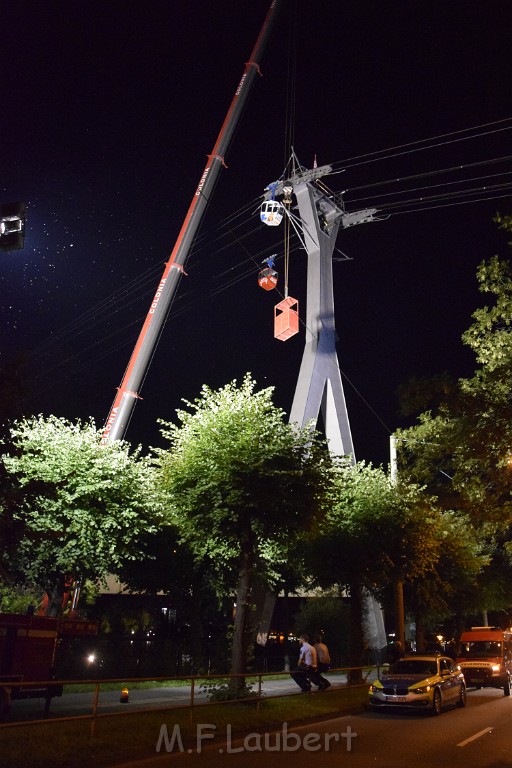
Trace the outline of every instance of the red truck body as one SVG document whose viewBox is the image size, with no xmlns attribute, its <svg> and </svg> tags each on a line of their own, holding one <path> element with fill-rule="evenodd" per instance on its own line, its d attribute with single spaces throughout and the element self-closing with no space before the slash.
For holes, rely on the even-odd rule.
<svg viewBox="0 0 512 768">
<path fill-rule="evenodd" d="M 74 638 L 82 636 L 95 636 L 98 631 L 98 622 L 75 618 L 58 618 L 25 614 L 0 614 L 0 717 L 9 711 L 11 699 L 42 697 L 46 699 L 47 710 L 52 697 L 62 694 L 62 686 L 48 684 L 54 677 L 54 667 L 58 641 L 64 638 Z M 28 686 L 15 686 L 21 682 L 35 684 Z"/>
</svg>

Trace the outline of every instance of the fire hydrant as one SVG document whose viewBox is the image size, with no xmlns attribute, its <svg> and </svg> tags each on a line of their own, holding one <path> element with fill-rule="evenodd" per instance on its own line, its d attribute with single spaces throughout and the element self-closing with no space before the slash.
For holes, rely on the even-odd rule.
<svg viewBox="0 0 512 768">
<path fill-rule="evenodd" d="M 128 703 L 129 701 L 129 692 L 128 688 L 124 687 L 121 691 L 120 698 L 120 703 Z"/>
</svg>

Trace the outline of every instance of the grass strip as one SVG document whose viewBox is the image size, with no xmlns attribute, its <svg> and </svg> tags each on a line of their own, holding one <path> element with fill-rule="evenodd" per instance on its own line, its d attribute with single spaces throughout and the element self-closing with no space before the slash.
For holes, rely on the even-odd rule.
<svg viewBox="0 0 512 768">
<path fill-rule="evenodd" d="M 225 737 L 228 723 L 234 734 L 280 729 L 285 721 L 289 724 L 324 718 L 328 716 L 357 711 L 361 709 L 367 696 L 367 685 L 328 690 L 326 693 L 315 693 L 308 696 L 297 695 L 258 701 L 251 700 L 240 704 L 212 704 L 192 710 L 175 710 L 132 714 L 128 713 L 96 719 L 95 736 L 91 743 L 91 720 L 50 722 L 39 724 L 0 728 L 0 751 L 2 768 L 67 768 L 90 766 L 108 766 L 125 761 L 156 756 L 156 746 L 162 725 L 166 725 L 170 737 L 177 724 L 185 748 L 195 747 L 197 723 L 214 723 L 216 736 Z"/>
</svg>

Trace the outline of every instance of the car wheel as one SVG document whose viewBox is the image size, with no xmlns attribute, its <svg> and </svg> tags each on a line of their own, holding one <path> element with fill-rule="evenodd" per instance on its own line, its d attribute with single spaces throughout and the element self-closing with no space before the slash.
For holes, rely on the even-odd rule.
<svg viewBox="0 0 512 768">
<path fill-rule="evenodd" d="M 440 690 L 437 687 L 434 692 L 433 702 L 432 709 L 432 715 L 436 716 L 440 715 L 442 710 L 442 698 Z"/>
<path fill-rule="evenodd" d="M 460 693 L 459 698 L 457 702 L 457 706 L 462 708 L 466 706 L 466 688 L 464 684 L 465 683 L 462 683 L 460 689 Z"/>
<path fill-rule="evenodd" d="M 506 696 L 510 696 L 510 678 L 511 677 L 507 676 L 504 686 L 504 695 Z"/>
</svg>

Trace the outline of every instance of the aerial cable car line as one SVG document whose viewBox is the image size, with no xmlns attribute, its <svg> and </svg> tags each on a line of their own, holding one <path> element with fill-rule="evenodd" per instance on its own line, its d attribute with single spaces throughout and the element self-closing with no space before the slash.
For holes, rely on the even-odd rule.
<svg viewBox="0 0 512 768">
<path fill-rule="evenodd" d="M 230 216 L 220 222 L 212 230 L 206 230 L 197 239 L 194 245 L 193 253 L 195 252 L 196 246 L 201 244 L 213 234 L 229 223 L 232 219 L 240 216 L 259 200 L 261 201 L 261 197 L 255 200 L 254 203 L 249 203 Z M 495 158 L 488 160 L 445 169 L 402 177 L 403 180 L 432 175 L 446 171 L 447 172 L 461 168 L 490 164 L 508 159 L 508 157 L 502 158 Z M 354 159 L 370 157 L 405 146 L 411 146 L 429 141 L 434 141 L 438 138 L 454 135 L 454 132 L 447 134 L 443 134 L 439 136 L 420 140 L 389 149 L 385 149 L 352 158 L 345 161 L 339 161 L 334 165 L 345 164 L 350 162 Z M 477 126 L 474 128 L 470 128 L 455 132 L 457 134 L 478 129 L 485 126 Z M 395 183 L 398 179 L 392 179 L 381 182 L 376 182 L 376 184 Z M 281 178 L 285 178 L 292 159 L 290 159 Z M 364 188 L 372 185 L 363 185 L 360 187 L 351 187 L 352 190 L 360 188 Z M 498 123 L 490 123 L 485 125 L 493 125 L 500 124 L 505 121 L 498 121 Z M 512 121 L 512 118 L 508 118 L 507 121 Z M 484 133 L 478 136 L 488 135 Z M 388 159 L 386 157 L 376 159 Z M 478 137 L 468 137 L 472 139 Z M 423 149 L 428 149 L 428 146 Z"/>
<path fill-rule="evenodd" d="M 370 205 L 378 206 L 379 210 L 387 209 L 404 205 L 414 204 L 418 202 L 425 202 L 431 200 L 436 201 L 442 199 L 455 199 L 466 196 L 478 195 L 485 191 L 492 192 L 505 190 L 511 187 L 511 180 L 493 185 L 488 184 L 461 190 L 449 190 L 444 192 L 438 187 L 426 187 L 422 195 L 404 199 L 384 200 L 383 197 L 375 196 L 367 198 L 359 198 L 358 200 L 350 201 L 348 205 L 364 202 L 368 205 L 370 201 L 374 201 Z M 396 198 L 398 195 L 402 196 L 408 193 L 406 191 L 399 193 L 383 196 Z M 426 195 L 425 191 L 438 189 L 437 193 Z M 419 190 L 410 190 L 416 192 Z"/>
<path fill-rule="evenodd" d="M 152 360 L 191 248 L 221 169 L 225 163 L 224 158 L 240 118 L 251 87 L 259 70 L 259 63 L 281 1 L 272 0 L 271 4 L 248 62 L 236 90 L 217 139 L 198 184 L 173 250 L 168 261 L 114 401 L 102 434 L 102 442 L 105 443 L 113 439 L 121 439 L 125 433 L 141 388 Z"/>
<path fill-rule="evenodd" d="M 31 352 L 29 359 L 33 359 L 43 354 L 69 336 L 75 337 L 107 321 L 112 318 L 124 309 L 138 302 L 145 296 L 151 294 L 154 288 L 154 279 L 161 271 L 161 261 L 158 266 L 151 268 L 150 276 L 146 277 L 146 273 L 126 286 L 116 291 L 89 309 L 80 316 L 46 339 Z"/>
<path fill-rule="evenodd" d="M 151 289 L 140 295 L 140 287 L 153 286 L 153 278 L 159 274 L 162 264 L 159 262 L 136 278 L 104 299 L 81 316 L 47 339 L 34 349 L 30 357 L 31 360 L 58 344 L 69 335 L 75 336 L 82 332 L 96 326 L 142 298 L 151 293 Z M 506 195 L 488 195 L 483 198 L 455 203 L 450 203 L 440 206 L 425 206 L 421 208 L 414 208 L 413 210 L 421 211 L 454 205 L 502 198 Z M 235 277 L 223 286 L 213 290 L 210 294 L 211 296 L 228 289 L 253 273 L 252 268 L 240 276 Z M 255 256 L 241 262 L 219 274 L 215 277 L 220 278 L 229 272 L 248 262 L 258 264 L 257 258 L 265 252 L 261 252 Z M 418 198 L 408 201 L 396 202 L 395 208 L 417 205 L 427 202 L 425 198 Z M 171 317 L 177 317 L 189 309 L 192 304 L 188 302 L 187 306 L 180 307 L 178 311 L 172 313 Z M 392 208 L 388 205 L 386 209 L 388 212 L 387 217 L 400 215 L 401 211 L 391 212 Z M 482 162 L 488 164 L 509 158 L 497 158 L 492 160 Z M 350 204 L 364 200 L 368 200 L 373 198 L 358 198 L 350 201 Z M 128 327 L 141 321 L 141 316 L 134 321 L 130 322 Z M 482 188 L 474 188 L 472 194 L 479 194 Z M 118 295 L 125 300 L 121 303 L 115 303 Z M 212 254 L 215 255 L 229 246 L 227 245 Z M 188 295 L 176 297 L 179 302 Z M 257 231 L 260 227 L 255 227 L 251 232 Z M 390 194 L 405 194 L 404 191 Z M 404 210 L 403 213 L 411 213 L 411 210 Z M 439 199 L 434 196 L 428 199 L 435 200 Z M 270 252 L 272 245 L 265 249 Z M 244 207 L 248 210 L 252 203 Z M 131 295 L 129 303 L 125 299 Z M 293 251 L 297 250 L 299 246 L 294 246 Z M 454 184 L 460 182 L 449 182 L 446 184 Z M 435 171 L 431 174 L 439 173 L 441 171 Z M 192 271 L 192 265 L 187 268 Z M 380 199 L 388 195 L 384 194 Z M 80 354 L 87 350 L 81 350 Z M 382 203 L 381 208 L 386 204 Z"/>
<path fill-rule="evenodd" d="M 512 125 L 470 136 L 458 138 L 450 141 L 433 144 L 423 147 L 419 147 L 402 152 L 395 152 L 395 150 L 405 147 L 413 147 L 426 141 L 434 141 L 437 139 L 477 129 L 484 126 L 480 126 L 434 137 L 380 150 L 370 153 L 357 156 L 332 163 L 333 173 L 338 173 L 345 169 L 402 156 L 437 148 L 443 146 L 464 141 L 468 141 L 512 129 Z M 512 122 L 512 118 L 507 118 L 506 121 L 498 121 L 498 123 L 507 122 Z M 393 153 L 381 156 L 383 152 Z M 352 162 L 355 160 L 360 160 L 360 162 Z M 497 123 L 490 123 L 489 125 L 494 125 Z"/>
<path fill-rule="evenodd" d="M 57 343 L 68 334 L 84 326 L 88 317 L 97 316 L 102 310 L 103 306 L 110 309 L 112 308 L 112 303 L 116 298 L 117 294 L 126 298 L 126 294 L 133 293 L 140 290 L 140 287 L 150 283 L 149 279 L 144 283 L 141 281 L 146 274 L 151 274 L 155 276 L 161 270 L 160 261 L 157 266 L 151 267 L 140 276 L 118 290 L 105 299 L 100 302 L 79 318 L 63 328 L 61 332 L 53 335 L 36 348 L 31 356 L 32 359 L 39 354 L 42 354 L 44 350 L 50 348 Z M 404 213 L 410 213 L 414 211 L 423 211 L 449 207 L 451 205 L 458 205 L 494 199 L 502 199 L 505 195 L 487 195 L 477 199 L 435 206 L 431 205 L 402 211 L 391 212 L 389 207 L 387 208 L 388 212 L 386 218 Z M 418 174 L 408 177 L 403 177 L 402 180 L 418 177 L 425 177 L 442 173 L 444 171 L 457 170 L 461 167 L 469 167 L 497 163 L 507 160 L 511 156 L 507 156 L 499 158 L 493 158 L 488 160 L 447 169 L 441 169 L 423 174 Z M 235 218 L 239 218 L 253 206 L 255 201 L 252 201 L 230 216 L 214 228 L 213 231 L 217 231 L 227 225 L 227 222 L 231 221 Z M 416 201 L 403 201 L 401 205 L 418 205 L 425 202 L 425 199 L 418 198 Z M 120 307 L 117 303 L 116 308 L 107 313 L 107 317 L 114 315 L 123 307 L 129 306 L 125 301 Z M 208 231 L 199 239 L 207 241 L 211 233 Z M 376 183 L 377 187 L 380 184 L 394 183 L 396 180 L 384 180 L 386 181 Z M 184 307 L 179 310 L 180 315 L 189 308 Z M 101 321 L 101 317 L 89 326 L 96 325 Z M 234 279 L 228 286 L 236 284 L 239 280 Z M 136 300 L 140 299 L 140 293 L 137 293 L 136 299 L 132 299 L 131 303 Z M 195 255 L 196 251 L 195 247 L 190 256 Z M 236 227 L 244 226 L 246 220 Z M 361 188 L 373 186 L 371 185 L 363 185 Z M 474 190 L 474 194 L 478 194 L 479 190 Z M 254 228 L 248 236 L 258 228 Z M 188 269 L 191 270 L 193 267 L 189 265 Z M 352 190 L 358 188 L 350 188 L 348 192 Z M 226 233 L 221 236 L 226 236 L 230 233 Z M 221 287 L 219 291 L 226 289 Z M 396 194 L 406 194 L 405 193 L 394 193 Z M 245 275 L 239 278 L 244 279 Z M 172 316 L 176 316 L 173 311 Z M 139 318 L 134 322 L 139 322 Z M 353 200 L 350 204 L 357 201 Z"/>
<path fill-rule="evenodd" d="M 212 247 L 217 241 L 224 239 L 225 235 L 221 238 L 218 238 L 212 243 L 208 249 L 209 256 L 216 256 L 227 250 L 233 246 L 233 242 L 228 242 L 223 244 L 214 251 L 213 252 Z M 255 226 L 250 230 L 242 233 L 238 239 L 242 240 L 246 240 L 254 234 L 260 231 L 260 226 Z M 246 219 L 241 226 L 245 225 L 253 219 L 252 213 L 251 216 Z M 235 229 L 228 232 L 226 236 L 233 234 L 235 230 L 241 227 L 236 227 Z M 193 255 L 196 255 L 195 251 Z"/>
<path fill-rule="evenodd" d="M 51 338 L 34 350 L 31 359 L 49 350 L 51 346 L 60 343 L 69 335 L 74 337 L 96 325 L 107 320 L 142 298 L 139 294 L 121 305 L 117 303 L 112 309 L 112 298 L 117 294 L 112 294 L 110 298 L 104 301 L 104 316 L 97 317 L 101 311 L 102 302 L 77 320 L 65 327 L 62 331 Z M 381 204 L 380 211 L 385 207 L 386 212 L 386 218 L 416 211 L 425 211 L 457 205 L 502 198 L 508 195 L 495 195 L 495 194 L 475 199 L 452 202 L 447 202 L 443 205 L 424 205 L 420 208 L 415 207 L 410 210 L 393 210 L 402 208 L 421 205 L 427 202 L 427 198 L 422 197 L 390 204 Z M 209 292 L 210 297 L 215 296 L 229 289 L 253 274 L 252 266 L 241 274 L 236 275 L 229 281 Z M 177 297 L 177 302 L 184 302 L 182 306 L 174 308 L 170 316 L 174 318 L 182 315 L 194 306 L 194 298 L 189 299 L 189 293 Z M 258 258 L 264 255 L 263 251 L 224 271 L 215 277 L 219 279 L 234 269 L 249 263 L 259 265 Z M 102 343 L 106 340 L 124 332 L 130 327 L 139 323 L 142 317 L 137 317 L 136 319 L 104 337 L 98 343 Z M 434 202 L 455 199 L 455 194 L 431 196 L 428 200 Z M 479 194 L 482 188 L 476 188 L 464 192 L 464 197 L 468 194 Z M 95 344 L 78 351 L 76 355 L 83 354 L 96 345 Z M 68 364 L 72 358 L 67 357 L 61 364 Z M 293 251 L 299 250 L 300 246 L 295 244 Z M 94 322 L 90 321 L 90 317 L 93 313 L 95 317 Z M 125 294 L 126 290 L 119 290 L 119 294 Z M 269 246 L 265 251 L 271 251 L 273 246 Z M 106 355 L 111 353 L 110 347 Z M 507 185 L 502 190 L 508 190 Z M 304 242 L 300 244 L 304 249 Z M 120 348 L 124 344 L 115 346 Z M 151 293 L 147 290 L 146 295 Z M 237 243 L 242 244 L 239 239 Z M 498 184 L 498 189 L 502 188 Z"/>
<path fill-rule="evenodd" d="M 222 229 L 235 219 L 240 217 L 258 202 L 262 198 L 256 198 L 255 200 L 247 204 L 240 209 L 229 216 L 215 226 L 213 230 L 207 230 L 196 238 L 193 249 L 191 250 L 190 257 L 194 256 L 198 250 L 200 250 L 203 243 L 215 232 Z M 500 125 L 505 122 L 511 122 L 512 118 L 508 118 L 503 120 L 490 123 L 426 139 L 397 146 L 387 150 L 385 149 L 351 158 L 344 163 L 348 163 L 355 159 L 362 159 L 375 156 L 387 151 L 392 151 L 398 148 L 412 146 L 428 141 L 435 141 L 436 139 L 476 130 L 486 127 Z M 491 159 L 445 169 L 438 170 L 410 176 L 402 177 L 402 181 L 416 178 L 427 177 L 429 176 L 457 170 L 460 168 L 466 168 L 489 164 L 502 162 L 511 158 L 511 156 L 503 156 L 505 157 Z M 134 282 L 135 284 L 132 290 L 136 290 L 137 281 L 141 278 L 135 278 L 135 279 L 88 311 L 82 319 L 89 314 L 91 315 L 99 311 L 103 301 L 107 303 L 115 299 L 117 293 L 121 294 L 128 289 Z M 363 185 L 359 187 L 351 187 L 347 192 L 365 188 L 387 184 L 396 183 L 397 179 L 393 179 L 376 182 L 372 185 Z M 61 338 L 61 333 L 53 335 L 33 351 L 36 353 L 46 347 L 47 344 L 51 345 Z M 160 261 L 157 266 L 149 268 L 141 277 L 145 274 L 150 273 L 154 276 L 161 271 Z M 478 136 L 484 136 L 495 132 L 490 130 L 489 132 L 478 134 Z M 75 327 L 73 322 L 70 326 L 66 326 L 61 332 L 65 333 L 67 328 Z M 241 222 L 240 226 L 243 226 L 245 222 Z M 388 159 L 386 157 L 376 159 Z"/>
<path fill-rule="evenodd" d="M 49 337 L 34 349 L 34 353 L 44 350 L 45 347 L 60 339 L 62 336 L 78 327 L 89 318 L 93 317 L 102 312 L 106 309 L 110 309 L 112 315 L 116 313 L 115 304 L 118 297 L 134 294 L 140 299 L 140 288 L 149 285 L 150 279 L 154 287 L 154 277 L 161 272 L 161 260 L 131 280 L 123 285 L 91 307 L 77 318 L 66 325 L 59 331 Z"/>
<path fill-rule="evenodd" d="M 405 214 L 434 210 L 479 202 L 484 202 L 497 199 L 510 198 L 510 193 L 500 195 L 496 195 L 468 200 L 460 201 L 443 205 L 433 205 L 422 208 L 416 208 L 409 210 L 387 213 L 386 218 L 390 218 L 394 216 Z"/>
<path fill-rule="evenodd" d="M 384 203 L 378 206 L 379 211 L 384 211 L 405 206 L 415 205 L 425 202 L 439 202 L 443 200 L 453 200 L 481 193 L 486 190 L 491 192 L 498 191 L 503 191 L 512 189 L 512 182 L 504 184 L 500 184 L 489 186 L 477 187 L 472 189 L 455 192 L 426 196 L 417 197 L 409 200 Z"/>
<path fill-rule="evenodd" d="M 500 174 L 494 174 L 473 179 L 469 179 L 459 182 L 446 182 L 442 184 L 432 185 L 415 189 L 407 189 L 391 193 L 378 194 L 362 198 L 356 198 L 353 200 L 345 201 L 345 206 L 349 206 L 357 202 L 373 200 L 372 204 L 380 209 L 406 204 L 431 200 L 455 198 L 465 195 L 480 194 L 484 191 L 493 192 L 497 190 L 507 189 L 511 183 L 510 181 L 491 185 L 485 184 L 460 190 L 450 190 L 437 194 L 426 196 L 422 195 L 403 201 L 398 200 L 389 202 L 379 202 L 384 199 L 391 196 L 404 195 L 423 190 L 432 190 L 450 187 L 455 184 L 464 183 L 481 179 L 496 178 L 510 175 L 512 171 L 508 171 Z M 342 195 L 345 193 L 336 193 Z"/>
<path fill-rule="evenodd" d="M 405 181 L 412 180 L 416 178 L 428 178 L 428 177 L 475 167 L 495 164 L 511 160 L 512 155 L 497 158 L 493 158 L 486 160 L 449 167 L 407 176 L 384 180 L 370 184 L 350 187 L 343 191 L 348 194 L 356 190 L 395 184 L 401 181 Z M 255 203 L 249 203 L 234 214 L 222 221 L 212 230 L 206 230 L 202 236 L 197 240 L 191 255 L 196 254 L 196 246 L 202 245 L 205 242 L 214 234 L 226 226 L 235 218 L 239 218 L 252 207 Z M 228 233 L 224 233 L 213 240 L 218 239 L 228 236 Z M 243 227 L 247 222 L 244 219 L 237 227 Z M 283 177 L 287 174 L 285 170 Z"/>
<path fill-rule="evenodd" d="M 382 203 L 379 208 L 386 206 L 386 210 L 425 203 L 429 200 L 435 202 L 446 199 L 450 200 L 460 196 L 460 192 L 443 195 L 435 195 L 428 198 L 423 197 L 419 197 L 404 201 L 398 201 L 394 203 Z M 268 246 L 265 250 L 258 253 L 220 273 L 215 276 L 216 279 L 220 279 L 230 272 L 248 263 L 259 265 L 258 258 L 264 255 L 265 251 L 271 252 L 273 246 Z M 223 291 L 229 288 L 231 284 L 236 284 L 253 273 L 252 268 L 249 268 L 241 275 L 234 277 L 232 281 L 212 290 L 208 296 L 214 296 Z M 473 200 L 454 203 L 447 202 L 443 207 L 449 207 L 452 205 L 483 201 L 502 198 L 507 195 L 497 195 L 493 194 Z M 474 194 L 478 194 L 485 188 L 477 187 L 470 190 L 464 190 L 463 195 Z M 173 317 L 192 306 L 190 303 L 187 307 L 180 308 L 177 312 L 172 312 Z M 492 191 L 500 190 L 503 186 L 504 190 L 509 189 L 507 185 L 497 185 L 497 187 L 493 187 Z M 421 210 L 437 209 L 440 206 L 424 206 Z M 184 294 L 186 295 L 177 297 L 177 301 L 181 301 L 186 298 L 188 294 Z M 299 250 L 300 246 L 298 244 L 293 247 L 293 251 Z M 237 244 L 243 245 L 241 239 L 237 238 Z M 400 215 L 400 210 L 389 215 Z M 404 211 L 405 214 L 411 211 Z M 491 188 L 487 187 L 487 191 Z"/>
<path fill-rule="evenodd" d="M 369 195 L 365 197 L 353 198 L 349 201 L 352 204 L 358 202 L 362 202 L 370 200 L 389 198 L 412 193 L 445 188 L 472 182 L 483 181 L 512 175 L 512 170 L 494 174 L 490 174 L 482 176 L 448 182 L 443 182 L 436 184 L 402 190 L 380 194 Z"/>
<path fill-rule="evenodd" d="M 480 194 L 486 191 L 491 192 L 508 188 L 511 182 L 507 180 L 497 184 L 483 184 L 458 190 L 448 189 L 452 186 L 482 180 L 502 178 L 511 175 L 512 171 L 506 172 L 457 181 L 448 182 L 416 188 L 400 190 L 390 193 L 376 194 L 351 200 L 344 200 L 345 191 L 335 194 L 335 198 L 342 204 L 343 210 L 347 213 L 352 213 L 347 209 L 356 203 L 372 201 L 371 206 L 377 206 L 379 210 L 400 205 L 431 200 L 456 198 L 462 196 Z M 385 198 L 409 195 L 414 192 L 428 191 L 429 190 L 439 190 L 439 193 L 427 196 L 419 195 L 402 201 L 398 200 L 386 202 Z M 443 189 L 448 190 L 443 193 Z"/>
<path fill-rule="evenodd" d="M 85 322 L 89 316 L 96 315 L 101 311 L 102 303 L 111 309 L 112 305 L 112 299 L 115 299 L 117 292 L 125 298 L 128 291 L 130 294 L 129 287 L 133 286 L 131 290 L 132 293 L 139 290 L 140 285 L 142 285 L 142 279 L 140 277 L 135 279 L 115 293 L 95 306 L 90 311 L 80 318 L 78 323 L 72 323 L 64 329 L 62 333 L 59 333 L 53 336 L 34 351 L 35 354 L 42 353 L 46 347 L 50 347 L 66 335 L 66 329 L 70 335 L 72 330 L 75 331 L 82 326 L 87 327 Z M 386 218 L 393 216 L 419 211 L 423 211 L 449 207 L 455 205 L 468 204 L 474 202 L 480 202 L 493 199 L 501 199 L 508 195 L 488 195 L 474 199 L 452 202 L 447 202 L 442 205 L 428 205 L 420 208 L 416 207 L 426 202 L 425 198 L 418 198 L 407 201 L 398 202 L 392 206 L 387 204 L 386 208 L 387 212 Z M 494 158 L 487 160 L 446 169 L 439 169 L 436 171 L 429 172 L 408 177 L 402 177 L 401 181 L 412 178 L 433 176 L 453 170 L 458 170 L 462 167 L 468 168 L 469 167 L 487 165 L 502 162 L 510 158 L 509 156 L 498 158 Z M 233 286 L 251 274 L 253 270 L 249 270 L 211 292 L 210 295 L 215 295 Z M 236 212 L 218 225 L 214 231 L 221 229 L 234 219 L 239 218 L 254 205 L 254 201 L 242 207 L 239 212 Z M 174 317 L 184 314 L 193 304 L 189 302 L 171 313 L 173 318 Z M 365 185 L 359 188 L 382 185 L 389 183 L 396 183 L 395 179 L 375 183 L 375 185 Z M 442 197 L 438 196 L 433 196 L 429 198 L 430 201 L 445 200 L 454 196 L 446 195 Z M 474 188 L 470 191 L 465 191 L 465 194 L 478 194 L 486 188 Z M 159 266 L 150 268 L 143 275 L 151 272 L 155 274 L 160 271 L 160 263 Z M 118 306 L 107 314 L 107 318 L 117 313 L 122 308 Z M 400 208 L 406 206 L 417 206 L 410 210 L 397 210 L 393 211 L 392 208 Z M 122 329 L 123 330 L 139 322 L 141 318 L 137 318 Z M 207 231 L 200 239 L 207 241 L 211 233 Z M 104 342 L 106 338 L 112 338 L 116 333 L 112 333 L 100 340 Z M 88 326 L 95 325 L 102 321 L 100 317 Z M 136 299 L 131 299 L 130 304 L 139 299 L 141 295 L 137 294 Z M 84 350 L 81 350 L 80 354 L 97 345 L 92 345 Z M 125 343 L 117 345 L 117 349 L 125 346 Z M 110 352 L 110 348 L 105 354 L 101 355 L 101 357 L 107 356 Z M 443 185 L 431 185 L 432 189 Z M 458 183 L 460 182 L 447 182 L 446 185 Z M 125 300 L 123 307 L 130 306 Z M 351 201 L 351 203 L 364 199 L 363 197 L 356 200 Z M 391 194 L 406 194 L 406 192 L 399 192 Z M 247 222 L 243 221 L 239 226 L 239 228 Z M 179 301 L 182 298 L 187 298 L 187 294 L 183 297 L 179 297 Z M 68 358 L 65 362 L 69 362 L 72 358 Z M 221 236 L 223 237 L 227 236 L 228 232 Z M 348 192 L 358 188 L 351 188 Z M 196 254 L 194 249 L 191 255 Z M 130 339 L 126 344 L 132 343 Z M 465 180 L 468 181 L 474 181 L 475 179 Z M 505 185 L 502 189 L 508 189 Z M 256 261 L 252 256 L 251 260 Z M 226 246 L 219 250 L 224 250 Z M 494 174 L 495 177 L 500 174 Z M 80 368 L 85 367 L 82 364 Z M 415 190 L 407 190 L 409 192 Z M 231 269 L 237 268 L 233 266 Z M 146 281 L 147 285 L 150 282 Z"/>
<path fill-rule="evenodd" d="M 382 186 L 394 184 L 400 182 L 440 175 L 446 173 L 456 172 L 470 168 L 482 166 L 498 164 L 498 163 L 508 161 L 512 159 L 512 155 L 509 155 L 501 157 L 453 166 L 442 169 L 424 172 L 407 176 L 397 177 L 359 186 L 354 186 L 347 188 L 347 191 L 357 191 Z"/>
<path fill-rule="evenodd" d="M 127 339 L 125 335 L 126 330 L 133 326 L 138 326 L 143 317 L 139 316 L 113 333 L 103 337 L 99 342 L 86 348 L 80 350 L 73 355 L 45 370 L 57 370 L 65 365 L 65 370 L 60 375 L 61 379 L 66 380 L 85 368 L 89 368 L 98 362 L 112 356 L 112 353 L 130 346 L 136 338 L 135 333 Z M 496 199 L 502 199 L 509 196 L 509 194 L 482 197 L 472 200 L 466 200 L 454 202 L 447 202 L 442 205 L 433 205 L 401 211 L 387 212 L 386 219 L 396 216 L 457 206 Z M 110 347 L 94 358 L 90 358 L 76 366 L 70 368 L 69 364 L 79 355 L 83 355 L 88 350 L 105 342 L 105 340 L 114 337 L 117 333 L 123 336 L 122 340 Z M 230 284 L 225 284 L 213 290 L 209 295 L 215 295 L 229 289 L 243 280 L 254 277 L 254 268 L 247 269 L 238 279 L 234 279 Z M 173 306 L 169 317 L 173 319 L 182 315 L 191 310 L 196 305 L 190 302 L 185 305 L 178 307 Z M 365 401 L 364 397 L 340 368 L 340 373 L 363 401 Z M 51 389 L 51 385 L 46 374 L 44 380 L 39 386 L 41 390 Z M 250 262 L 259 267 L 258 254 L 242 263 Z M 373 412 L 380 422 L 384 423 L 368 402 L 367 407 Z M 186 295 L 175 298 L 178 302 L 188 297 Z M 304 322 L 300 320 L 301 326 L 306 327 Z M 48 345 L 53 341 L 53 337 L 48 341 Z M 298 244 L 293 250 L 299 250 Z M 39 380 L 37 373 L 34 380 Z"/>
<path fill-rule="evenodd" d="M 357 189 L 369 188 L 373 186 L 377 186 L 394 183 L 405 180 L 417 178 L 425 178 L 461 168 L 468 168 L 474 166 L 478 166 L 500 162 L 508 159 L 512 159 L 512 156 L 501 158 L 496 158 L 489 160 L 441 170 L 419 174 L 398 179 L 388 180 L 370 185 L 364 185 L 360 187 L 351 187 L 343 191 L 343 194 L 348 194 Z M 465 183 L 489 177 L 476 177 L 458 182 L 445 182 L 445 185 L 452 185 L 458 183 Z M 231 247 L 232 243 L 227 243 L 226 245 L 214 252 L 214 256 Z M 365 199 L 372 199 L 370 198 L 355 198 L 355 200 L 345 201 L 346 206 Z M 405 190 L 391 194 L 406 194 L 416 190 L 414 189 Z M 244 234 L 244 238 L 249 236 L 255 232 L 258 228 L 253 228 L 248 233 Z M 443 185 L 431 185 L 431 187 L 418 188 L 421 189 L 435 188 Z M 382 199 L 387 194 L 374 196 L 378 199 Z M 243 220 L 237 228 L 244 226 L 247 222 Z M 223 235 L 227 237 L 232 231 Z"/>
<path fill-rule="evenodd" d="M 204 247 L 204 243 L 213 237 L 215 241 L 224 237 L 228 234 L 232 228 L 234 220 L 238 219 L 242 216 L 249 215 L 250 217 L 243 219 L 242 224 L 246 224 L 248 220 L 252 220 L 254 211 L 258 209 L 261 203 L 261 195 L 244 205 L 232 214 L 222 219 L 215 225 L 202 231 L 197 237 L 191 250 L 191 256 Z M 226 232 L 222 232 L 228 227 L 231 228 Z M 220 236 L 215 234 L 221 230 Z M 241 225 L 237 224 L 235 228 Z"/>
<path fill-rule="evenodd" d="M 51 336 L 35 349 L 30 357 L 31 361 L 40 355 L 50 351 L 52 347 L 59 345 L 59 352 L 62 352 L 61 343 L 71 336 L 76 345 L 76 337 L 94 327 L 105 322 L 135 303 L 152 294 L 154 287 L 154 277 L 161 272 L 161 261 L 144 273 L 144 277 L 150 272 L 150 277 L 143 280 L 132 280 L 128 285 L 119 289 L 93 307 L 71 323 L 67 325 L 59 332 Z M 144 315 L 140 315 L 126 325 L 117 328 L 114 332 L 102 337 L 98 342 L 79 350 L 71 357 L 63 359 L 48 370 L 53 370 L 63 365 L 68 365 L 72 358 L 82 355 L 92 348 L 117 335 L 124 334 L 128 328 L 138 324 L 144 319 Z M 254 265 L 259 263 L 256 257 L 250 256 L 250 258 L 215 277 L 218 279 L 239 266 L 250 262 L 251 266 L 241 275 L 210 291 L 209 297 L 215 296 L 242 280 L 254 274 Z M 179 294 L 175 301 L 180 303 L 187 302 L 183 307 L 174 308 L 169 317 L 175 318 L 183 314 L 195 305 L 195 299 L 190 297 L 191 292 L 195 296 L 196 291 Z M 101 357 L 110 355 L 113 350 L 118 349 L 131 343 L 135 340 L 131 336 L 127 341 L 110 348 Z M 95 361 L 78 366 L 80 370 Z M 193 272 L 194 266 L 186 266 L 189 272 Z M 140 287 L 147 288 L 142 295 L 140 291 Z M 70 374 L 78 369 L 73 369 L 65 372 Z M 121 302 L 117 300 L 118 296 L 124 300 Z M 270 252 L 271 248 L 267 246 L 266 251 Z M 265 251 L 261 251 L 259 255 L 263 255 Z M 128 293 L 130 299 L 126 301 Z"/>
<path fill-rule="evenodd" d="M 511 129 L 512 127 L 512 116 L 501 120 L 479 125 L 464 129 L 410 142 L 355 156 L 332 163 L 333 168 L 340 165 L 344 167 L 356 160 L 362 160 L 374 158 L 377 160 L 384 159 L 388 159 L 396 156 L 395 151 L 399 149 L 413 147 L 428 142 L 435 142 L 440 139 L 465 133 L 483 128 L 510 123 L 510 125 L 493 130 L 483 132 L 473 136 L 456 138 L 451 142 L 447 142 L 440 144 L 432 144 L 426 147 L 419 148 L 421 152 L 425 149 L 435 148 L 446 144 L 478 138 Z M 382 158 L 376 157 L 385 152 L 392 153 Z"/>
</svg>

